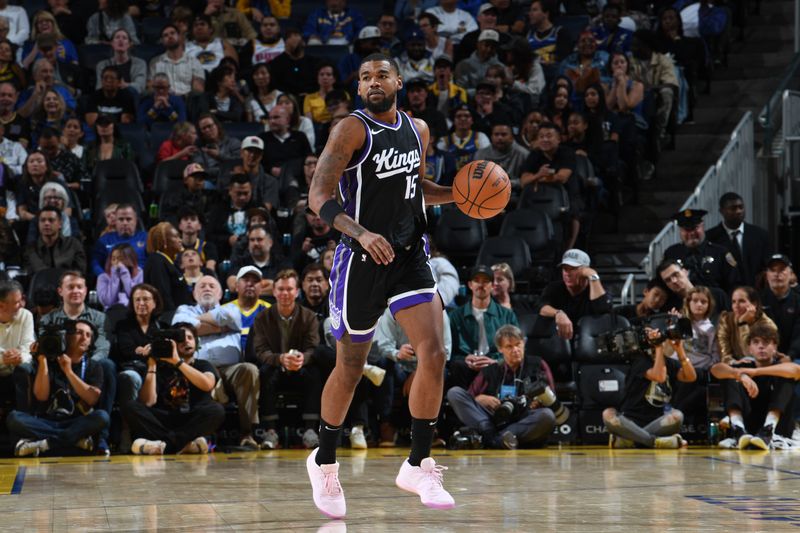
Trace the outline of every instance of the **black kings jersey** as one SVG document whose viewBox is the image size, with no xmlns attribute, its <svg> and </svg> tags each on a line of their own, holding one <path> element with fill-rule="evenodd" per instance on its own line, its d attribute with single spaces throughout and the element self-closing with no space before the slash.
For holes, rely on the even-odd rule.
<svg viewBox="0 0 800 533">
<path fill-rule="evenodd" d="M 339 186 L 345 212 L 369 231 L 384 236 L 392 246 L 406 246 L 420 239 L 425 227 L 425 211 L 422 191 L 419 183 L 421 156 L 423 152 L 421 138 L 411 118 L 402 111 L 397 111 L 397 119 L 394 125 L 381 122 L 371 117 L 362 110 L 356 110 L 351 114 L 363 122 L 366 132 L 364 147 L 353 156 L 340 180 Z"/>
</svg>

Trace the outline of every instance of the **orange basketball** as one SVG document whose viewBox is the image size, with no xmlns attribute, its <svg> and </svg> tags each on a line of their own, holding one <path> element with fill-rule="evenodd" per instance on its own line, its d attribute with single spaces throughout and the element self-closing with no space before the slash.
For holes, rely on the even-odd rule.
<svg viewBox="0 0 800 533">
<path fill-rule="evenodd" d="M 507 173 L 498 164 L 485 160 L 478 160 L 469 163 L 460 169 L 455 177 L 452 189 L 456 205 L 464 213 L 472 218 L 481 219 L 491 218 L 501 212 L 508 204 L 511 194 L 511 184 Z"/>
</svg>

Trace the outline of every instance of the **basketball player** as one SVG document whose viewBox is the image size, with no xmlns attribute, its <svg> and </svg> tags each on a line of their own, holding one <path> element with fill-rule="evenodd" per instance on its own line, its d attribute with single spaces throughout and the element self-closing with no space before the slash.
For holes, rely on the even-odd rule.
<svg viewBox="0 0 800 533">
<path fill-rule="evenodd" d="M 382 54 L 371 54 L 359 66 L 358 92 L 367 109 L 353 112 L 333 129 L 314 172 L 308 199 L 311 209 L 342 233 L 331 270 L 330 313 L 333 334 L 337 339 L 337 361 L 322 394 L 320 445 L 307 458 L 307 468 L 312 485 L 314 502 L 323 514 L 333 518 L 343 518 L 347 509 L 339 479 L 335 451 L 343 422 L 364 367 L 378 320 L 388 305 L 415 350 L 418 364 L 409 399 L 412 422 L 412 445 L 409 457 L 402 465 L 396 480 L 397 487 L 419 495 L 423 505 L 441 510 L 454 507 L 453 497 L 442 487 L 442 470 L 429 455 L 442 397 L 445 357 L 443 342 L 443 308 L 427 257 L 427 244 L 422 237 L 425 226 L 425 205 L 453 202 L 452 188 L 439 186 L 423 178 L 429 134 L 427 124 L 396 109 L 396 96 L 403 84 L 396 61 Z M 343 202 L 342 206 L 334 199 L 337 186 Z"/>
</svg>

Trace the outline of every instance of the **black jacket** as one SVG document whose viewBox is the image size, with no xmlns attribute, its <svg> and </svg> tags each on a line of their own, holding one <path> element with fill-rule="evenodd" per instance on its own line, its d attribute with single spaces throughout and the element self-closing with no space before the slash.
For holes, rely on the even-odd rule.
<svg viewBox="0 0 800 533">
<path fill-rule="evenodd" d="M 725 227 L 721 223 L 706 232 L 706 240 L 721 245 L 731 252 L 737 261 L 738 283 L 742 285 L 754 286 L 757 275 L 764 270 L 772 249 L 767 231 L 760 227 L 745 222 L 742 240 L 742 247 L 741 254 L 730 238 Z"/>
</svg>

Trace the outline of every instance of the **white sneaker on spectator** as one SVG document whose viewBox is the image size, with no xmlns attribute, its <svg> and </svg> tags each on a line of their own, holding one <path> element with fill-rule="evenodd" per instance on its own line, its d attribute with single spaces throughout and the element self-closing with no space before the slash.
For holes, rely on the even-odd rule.
<svg viewBox="0 0 800 533">
<path fill-rule="evenodd" d="M 654 447 L 658 449 L 678 449 L 688 444 L 679 434 L 675 434 L 671 436 L 659 437 L 655 438 Z"/>
<path fill-rule="evenodd" d="M 377 387 L 381 385 L 385 377 L 386 371 L 379 367 L 374 365 L 366 364 L 363 370 L 363 375 Z"/>
<path fill-rule="evenodd" d="M 350 443 L 352 449 L 367 449 L 368 447 L 367 442 L 364 435 L 363 426 L 357 425 L 352 427 L 350 434 Z"/>
<path fill-rule="evenodd" d="M 306 462 L 307 470 L 312 487 L 313 500 L 318 509 L 326 516 L 336 519 L 343 518 L 346 513 L 346 503 L 343 491 L 338 479 L 339 463 L 321 465 L 317 465 L 315 459 L 318 451 L 318 447 L 310 453 Z"/>
<path fill-rule="evenodd" d="M 89 452 L 93 451 L 94 447 L 94 443 L 92 437 L 86 437 L 76 442 L 76 445 L 78 448 Z"/>
<path fill-rule="evenodd" d="M 46 439 L 36 441 L 28 439 L 20 439 L 15 446 L 14 456 L 21 457 L 31 456 L 38 457 L 40 453 L 43 453 L 49 450 L 49 446 Z"/>
<path fill-rule="evenodd" d="M 271 450 L 279 448 L 279 437 L 277 433 L 274 429 L 269 429 L 263 434 L 262 445 L 262 449 L 269 449 Z"/>
<path fill-rule="evenodd" d="M 141 438 L 135 440 L 131 446 L 131 452 L 136 455 L 163 455 L 166 445 L 165 441 L 153 441 Z"/>
<path fill-rule="evenodd" d="M 204 437 L 198 437 L 192 441 L 185 446 L 178 454 L 206 454 L 208 451 L 208 443 Z"/>
<path fill-rule="evenodd" d="M 317 432 L 310 428 L 304 432 L 302 438 L 302 442 L 306 449 L 310 449 L 315 448 L 319 446 L 319 438 Z"/>
<path fill-rule="evenodd" d="M 448 468 L 437 464 L 430 456 L 422 460 L 419 467 L 411 466 L 407 459 L 403 463 L 396 479 L 396 485 L 403 490 L 419 495 L 422 503 L 429 508 L 440 509 L 449 509 L 455 506 L 454 499 L 444 488 L 442 483 L 443 471 Z"/>
</svg>

